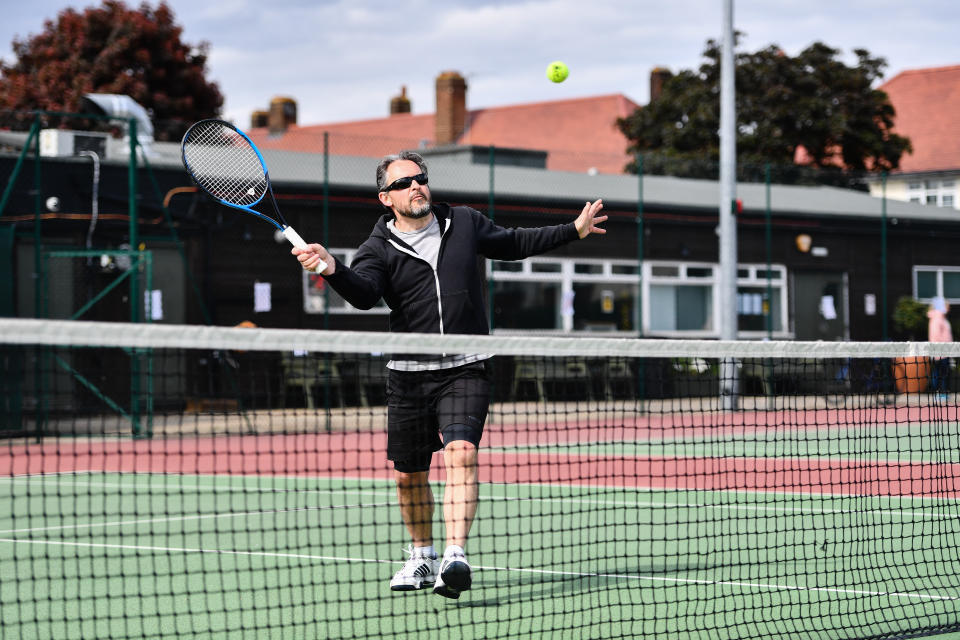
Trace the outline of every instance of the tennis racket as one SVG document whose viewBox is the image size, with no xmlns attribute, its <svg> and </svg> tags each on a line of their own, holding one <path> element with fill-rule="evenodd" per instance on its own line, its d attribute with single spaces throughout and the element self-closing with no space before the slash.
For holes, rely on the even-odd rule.
<svg viewBox="0 0 960 640">
<path fill-rule="evenodd" d="M 262 155 L 247 135 L 229 123 L 218 119 L 204 119 L 193 124 L 184 135 L 181 146 L 183 164 L 193 179 L 203 190 L 223 204 L 252 214 L 274 225 L 296 248 L 307 249 L 307 244 L 286 221 L 281 213 L 274 196 L 267 168 Z M 252 208 L 262 201 L 268 193 L 275 217 Z M 318 274 L 323 271 L 327 265 L 322 260 L 315 270 Z"/>
</svg>

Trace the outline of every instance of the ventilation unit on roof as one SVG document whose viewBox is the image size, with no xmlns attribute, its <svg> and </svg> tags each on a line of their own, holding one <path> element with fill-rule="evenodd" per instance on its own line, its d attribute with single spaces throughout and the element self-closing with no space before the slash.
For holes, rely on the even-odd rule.
<svg viewBox="0 0 960 640">
<path fill-rule="evenodd" d="M 46 157 L 69 157 L 78 155 L 83 151 L 92 151 L 102 158 L 106 157 L 109 134 L 102 132 L 78 131 L 55 129 L 45 129 L 40 131 L 40 155 Z"/>
</svg>

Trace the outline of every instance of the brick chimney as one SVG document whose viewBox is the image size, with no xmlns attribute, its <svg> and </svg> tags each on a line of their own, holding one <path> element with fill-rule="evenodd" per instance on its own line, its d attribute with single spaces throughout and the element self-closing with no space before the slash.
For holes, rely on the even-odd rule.
<svg viewBox="0 0 960 640">
<path fill-rule="evenodd" d="M 389 112 L 391 116 L 399 114 L 410 113 L 411 111 L 411 102 L 406 94 L 406 86 L 401 86 L 401 94 L 392 98 L 390 102 L 390 108 Z"/>
<path fill-rule="evenodd" d="M 650 95 L 649 102 L 653 102 L 661 96 L 664 84 L 673 76 L 672 72 L 665 68 L 661 67 L 655 67 L 650 74 Z"/>
<path fill-rule="evenodd" d="M 276 97 L 271 100 L 270 105 L 268 120 L 269 131 L 270 135 L 282 135 L 291 124 L 296 124 L 297 120 L 297 105 L 296 101 L 288 97 Z"/>
<path fill-rule="evenodd" d="M 459 73 L 452 71 L 445 71 L 440 74 L 436 80 L 435 145 L 444 145 L 454 143 L 464 131 L 466 123 L 466 81 Z"/>
<path fill-rule="evenodd" d="M 268 126 L 269 122 L 269 111 L 257 110 L 252 112 L 251 116 L 250 125 L 251 128 L 264 128 Z"/>
</svg>

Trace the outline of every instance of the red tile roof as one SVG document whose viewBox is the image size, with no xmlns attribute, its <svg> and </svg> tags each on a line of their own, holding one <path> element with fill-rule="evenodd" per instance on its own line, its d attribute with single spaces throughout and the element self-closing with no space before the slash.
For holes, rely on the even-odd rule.
<svg viewBox="0 0 960 640">
<path fill-rule="evenodd" d="M 960 170 L 960 65 L 903 71 L 879 87 L 888 94 L 896 112 L 894 131 L 911 139 L 914 153 L 903 155 L 900 166 L 900 172 L 922 172 L 942 170 Z"/>
<path fill-rule="evenodd" d="M 639 106 L 621 93 L 598 96 L 469 110 L 466 129 L 456 143 L 467 145 L 486 145 L 547 151 L 547 168 L 552 170 L 582 172 L 593 168 L 602 173 L 621 173 L 630 159 L 626 151 L 628 141 L 615 125 L 616 119 L 630 114 Z M 386 118 L 305 126 L 292 126 L 282 135 L 272 138 L 266 129 L 253 129 L 249 133 L 257 145 L 265 149 L 318 152 L 323 150 L 323 134 L 327 131 L 330 154 L 378 157 L 404 149 L 434 144 L 434 115 L 397 114 Z"/>
</svg>

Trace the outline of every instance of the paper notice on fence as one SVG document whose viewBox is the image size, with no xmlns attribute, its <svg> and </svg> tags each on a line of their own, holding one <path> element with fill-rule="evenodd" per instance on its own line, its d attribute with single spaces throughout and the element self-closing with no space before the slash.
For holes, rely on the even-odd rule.
<svg viewBox="0 0 960 640">
<path fill-rule="evenodd" d="M 837 315 L 833 296 L 829 295 L 825 295 L 821 297 L 820 308 L 820 313 L 823 318 L 827 320 L 831 320 L 836 319 Z"/>
<path fill-rule="evenodd" d="M 271 294 L 271 283 L 267 282 L 257 282 L 254 286 L 254 312 L 270 312 L 272 307 Z"/>
</svg>

